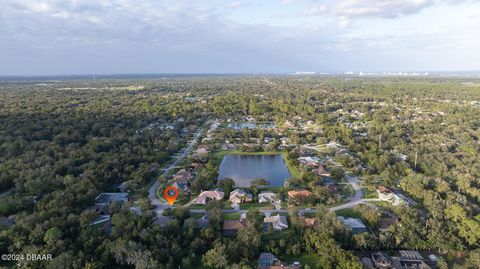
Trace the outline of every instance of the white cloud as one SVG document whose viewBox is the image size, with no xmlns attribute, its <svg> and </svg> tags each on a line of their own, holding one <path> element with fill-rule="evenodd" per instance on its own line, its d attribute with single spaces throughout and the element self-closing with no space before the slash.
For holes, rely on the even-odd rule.
<svg viewBox="0 0 480 269">
<path fill-rule="evenodd" d="M 480 37 L 475 31 L 478 20 L 473 9 L 465 13 L 466 5 L 479 6 L 475 3 L 452 4 L 445 0 L 439 5 L 440 0 L 385 0 L 381 1 L 367 0 L 282 0 L 258 6 L 250 0 L 214 2 L 207 0 L 142 0 L 4 0 L 0 14 L 0 74 L 8 72 L 18 73 L 34 70 L 57 72 L 106 72 L 184 72 L 289 71 L 297 69 L 326 70 L 352 69 L 376 58 L 376 66 L 398 65 L 390 54 L 401 55 L 400 60 L 405 61 L 412 55 L 439 53 L 435 57 L 444 54 L 448 56 L 453 49 L 463 48 L 465 62 L 476 64 L 471 55 L 480 44 Z M 267 23 L 276 14 L 281 23 Z M 442 5 L 450 5 L 441 14 L 436 8 Z M 292 16 L 303 11 L 308 12 L 311 16 Z M 379 55 L 388 55 L 388 60 L 379 61 Z M 442 19 L 452 15 L 456 17 L 450 21 Z M 237 13 L 238 17 L 229 17 L 233 13 Z M 99 66 L 97 71 L 90 69 Z"/>
<path fill-rule="evenodd" d="M 236 1 L 237 2 L 232 2 L 227 4 L 226 6 L 229 8 L 231 8 L 235 9 L 240 8 L 245 6 L 242 2 Z"/>
<path fill-rule="evenodd" d="M 314 0 L 306 7 L 306 13 L 312 15 L 321 15 L 326 13 L 333 16 L 346 17 L 350 18 L 365 17 L 394 18 L 419 12 L 421 10 L 434 4 L 436 0 L 384 0 L 380 1 L 376 0 L 338 0 L 322 1 Z"/>
</svg>

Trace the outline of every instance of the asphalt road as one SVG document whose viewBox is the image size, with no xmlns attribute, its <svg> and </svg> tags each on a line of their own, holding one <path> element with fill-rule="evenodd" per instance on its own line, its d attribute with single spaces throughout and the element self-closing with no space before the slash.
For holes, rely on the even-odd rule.
<svg viewBox="0 0 480 269">
<path fill-rule="evenodd" d="M 182 160 L 186 158 L 193 148 L 198 142 L 201 135 L 202 127 L 194 134 L 194 139 L 190 141 L 187 145 L 178 155 L 175 160 L 171 163 L 165 168 L 164 167 L 163 172 L 161 175 L 162 178 L 165 178 L 173 168 L 175 168 Z M 171 207 L 167 202 L 158 198 L 156 193 L 158 188 L 159 188 L 160 182 L 157 178 L 149 189 L 148 193 L 148 197 L 154 207 L 155 205 L 155 211 L 158 216 L 163 216 L 163 210 Z"/>
<path fill-rule="evenodd" d="M 348 202 L 328 209 L 331 211 L 335 211 L 347 208 L 351 208 L 356 205 L 365 203 L 369 201 L 378 201 L 378 199 L 362 199 L 362 189 L 357 183 L 356 177 L 347 174 L 346 177 L 348 183 L 355 191 L 354 195 L 348 199 Z M 168 218 L 163 216 L 163 211 L 167 208 L 173 208 L 166 201 L 157 197 L 156 193 L 160 184 L 160 180 L 156 180 L 149 189 L 148 197 L 154 207 L 155 205 L 155 211 L 158 219 L 164 219 L 168 222 Z M 202 127 L 195 134 L 193 139 L 187 145 L 178 155 L 175 160 L 166 167 L 161 175 L 164 179 L 169 173 L 169 172 L 179 164 L 182 160 L 186 158 L 198 141 L 201 135 Z M 288 211 L 284 209 L 277 210 L 271 208 L 271 210 L 261 209 L 260 212 L 265 213 L 285 213 Z M 223 213 L 243 213 L 249 211 L 247 210 L 224 209 Z M 313 208 L 310 210 L 299 209 L 298 212 L 305 213 L 314 213 L 317 211 Z M 195 213 L 205 213 L 206 209 L 190 209 L 190 212 Z"/>
</svg>

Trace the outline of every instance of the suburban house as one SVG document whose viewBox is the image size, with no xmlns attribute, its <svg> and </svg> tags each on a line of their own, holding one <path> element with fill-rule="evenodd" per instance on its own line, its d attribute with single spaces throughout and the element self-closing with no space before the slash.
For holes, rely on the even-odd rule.
<svg viewBox="0 0 480 269">
<path fill-rule="evenodd" d="M 268 252 L 262 252 L 259 257 L 258 268 L 261 269 L 301 269 L 302 267 L 300 263 L 298 262 L 293 262 L 295 263 L 289 265 L 281 261 L 275 256 L 272 253 Z"/>
<path fill-rule="evenodd" d="M 253 198 L 253 195 L 244 191 L 243 189 L 236 189 L 230 193 L 229 202 L 230 200 L 232 204 L 238 204 L 248 202 L 252 202 Z"/>
<path fill-rule="evenodd" d="M 226 235 L 235 235 L 239 231 L 246 227 L 246 213 L 242 213 L 240 219 L 238 220 L 224 220 L 223 225 L 223 233 Z"/>
<path fill-rule="evenodd" d="M 384 186 L 380 186 L 376 188 L 377 192 L 380 200 L 383 201 L 389 202 L 391 204 L 395 206 L 402 204 L 409 205 L 415 205 L 416 203 L 411 199 L 399 192 L 391 189 Z"/>
<path fill-rule="evenodd" d="M 384 218 L 380 219 L 379 229 L 380 231 L 384 231 L 388 229 L 390 227 L 395 225 L 399 225 L 400 224 L 399 219 L 395 217 L 393 218 L 389 217 L 391 218 Z"/>
<path fill-rule="evenodd" d="M 425 259 L 423 257 L 418 251 L 408 250 L 401 250 L 399 251 L 400 257 L 393 257 L 393 265 L 398 267 L 399 268 L 415 268 L 426 269 L 430 269 L 431 267 L 425 263 Z"/>
<path fill-rule="evenodd" d="M 315 168 L 313 171 L 313 172 L 318 175 L 321 176 L 326 177 L 330 177 L 331 175 L 331 173 L 327 170 L 325 168 L 321 163 L 316 170 Z"/>
<path fill-rule="evenodd" d="M 190 169 L 197 170 L 205 167 L 206 166 L 202 163 L 196 162 L 192 162 L 190 165 Z"/>
<path fill-rule="evenodd" d="M 336 218 L 340 220 L 341 220 L 343 224 L 349 228 L 352 232 L 353 235 L 358 234 L 366 232 L 368 232 L 368 230 L 367 228 L 361 219 L 355 218 L 345 218 L 341 216 L 340 216 Z"/>
<path fill-rule="evenodd" d="M 316 168 L 320 166 L 321 164 L 317 162 L 311 161 L 313 162 L 309 162 L 304 165 L 307 167 L 312 168 Z"/>
<path fill-rule="evenodd" d="M 245 222 L 240 220 L 224 220 L 223 225 L 223 233 L 226 235 L 231 235 L 235 234 L 242 229 L 246 227 Z"/>
<path fill-rule="evenodd" d="M 276 231 L 280 231 L 288 228 L 288 222 L 286 216 L 276 215 L 274 216 L 266 216 L 264 219 L 264 225 L 267 230 L 270 226 Z"/>
<path fill-rule="evenodd" d="M 187 182 L 193 177 L 191 172 L 185 169 L 180 169 L 182 170 L 177 171 L 175 175 L 174 174 L 174 178 L 176 181 L 180 181 Z"/>
<path fill-rule="evenodd" d="M 390 257 L 390 256 L 382 252 L 374 252 L 372 255 L 372 260 L 376 268 L 403 268 L 430 269 L 431 267 L 427 264 L 425 259 L 421 255 L 419 252 L 410 250 L 399 250 L 399 256 L 394 256 Z"/>
<path fill-rule="evenodd" d="M 374 266 L 377 268 L 383 269 L 384 268 L 391 268 L 392 262 L 391 258 L 386 254 L 385 254 L 382 252 L 375 252 L 371 255 Z"/>
<path fill-rule="evenodd" d="M 318 223 L 317 222 L 316 218 L 310 217 L 301 216 L 298 218 L 299 222 L 304 226 L 302 227 L 308 228 L 317 226 Z"/>
<path fill-rule="evenodd" d="M 295 127 L 294 123 L 290 122 L 292 121 L 286 120 L 284 124 L 285 128 L 287 129 L 291 129 L 295 128 Z"/>
<path fill-rule="evenodd" d="M 178 189 L 185 190 L 189 189 L 188 188 L 188 183 L 192 178 L 193 177 L 191 172 L 190 171 L 185 169 L 180 169 L 174 176 L 175 183 L 172 185 Z"/>
<path fill-rule="evenodd" d="M 236 146 L 235 145 L 230 143 L 227 143 L 222 145 L 222 150 L 235 150 L 236 148 Z"/>
<path fill-rule="evenodd" d="M 309 156 L 305 157 L 299 157 L 298 160 L 300 163 L 305 165 L 309 163 L 315 163 L 320 164 L 321 162 L 320 158 L 316 157 L 312 157 Z"/>
<path fill-rule="evenodd" d="M 196 150 L 196 154 L 199 155 L 206 155 L 210 152 L 209 151 L 206 147 L 200 147 Z"/>
<path fill-rule="evenodd" d="M 258 202 L 261 203 L 274 203 L 276 199 L 277 195 L 275 193 L 271 192 L 261 192 L 258 196 Z"/>
<path fill-rule="evenodd" d="M 0 229 L 2 226 L 6 227 L 10 227 L 14 225 L 15 223 L 15 215 L 11 215 L 13 216 L 5 217 L 0 216 Z"/>
<path fill-rule="evenodd" d="M 293 198 L 297 196 L 306 197 L 307 197 L 313 194 L 310 191 L 303 189 L 299 190 L 294 190 L 288 191 L 288 196 L 291 198 Z"/>
<path fill-rule="evenodd" d="M 201 192 L 197 198 L 195 198 L 194 204 L 202 204 L 204 205 L 208 203 L 209 201 L 214 200 L 222 200 L 224 196 L 224 192 L 219 190 L 208 190 L 210 191 L 205 191 Z"/>
</svg>

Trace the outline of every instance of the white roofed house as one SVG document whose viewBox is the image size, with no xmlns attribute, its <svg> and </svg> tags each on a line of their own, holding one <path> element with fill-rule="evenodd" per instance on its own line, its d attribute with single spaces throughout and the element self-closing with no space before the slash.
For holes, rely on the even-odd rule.
<svg viewBox="0 0 480 269">
<path fill-rule="evenodd" d="M 415 206 L 416 202 L 411 199 L 412 198 L 407 197 L 397 190 L 393 190 L 389 188 L 382 186 L 380 186 L 376 188 L 377 192 L 381 201 L 386 201 L 395 206 L 403 204 L 406 205 L 411 205 Z"/>
<path fill-rule="evenodd" d="M 258 195 L 258 202 L 261 203 L 270 203 L 274 205 L 275 209 L 280 210 L 281 208 L 281 201 L 275 193 L 271 192 L 263 192 Z"/>
<path fill-rule="evenodd" d="M 276 231 L 281 231 L 288 228 L 288 222 L 286 216 L 276 215 L 274 216 L 266 216 L 264 219 L 264 225 L 268 228 L 271 224 L 272 229 Z"/>
<path fill-rule="evenodd" d="M 252 202 L 253 198 L 253 195 L 244 191 L 243 189 L 236 189 L 230 193 L 229 201 L 233 204 L 238 204 L 248 202 Z"/>
<path fill-rule="evenodd" d="M 272 192 L 261 192 L 258 196 L 258 202 L 261 203 L 274 203 L 276 199 L 276 194 Z"/>
<path fill-rule="evenodd" d="M 210 201 L 215 200 L 222 200 L 224 196 L 224 192 L 219 190 L 211 190 L 207 191 L 202 191 L 196 199 L 195 197 L 194 204 L 201 204 L 205 205 L 206 204 Z"/>
</svg>

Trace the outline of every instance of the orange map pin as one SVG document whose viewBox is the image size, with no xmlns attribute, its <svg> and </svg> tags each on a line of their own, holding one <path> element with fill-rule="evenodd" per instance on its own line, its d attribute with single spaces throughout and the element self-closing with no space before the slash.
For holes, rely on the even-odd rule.
<svg viewBox="0 0 480 269">
<path fill-rule="evenodd" d="M 179 193 L 178 189 L 173 186 L 168 186 L 164 191 L 165 198 L 170 205 L 172 206 L 176 199 Z"/>
</svg>

